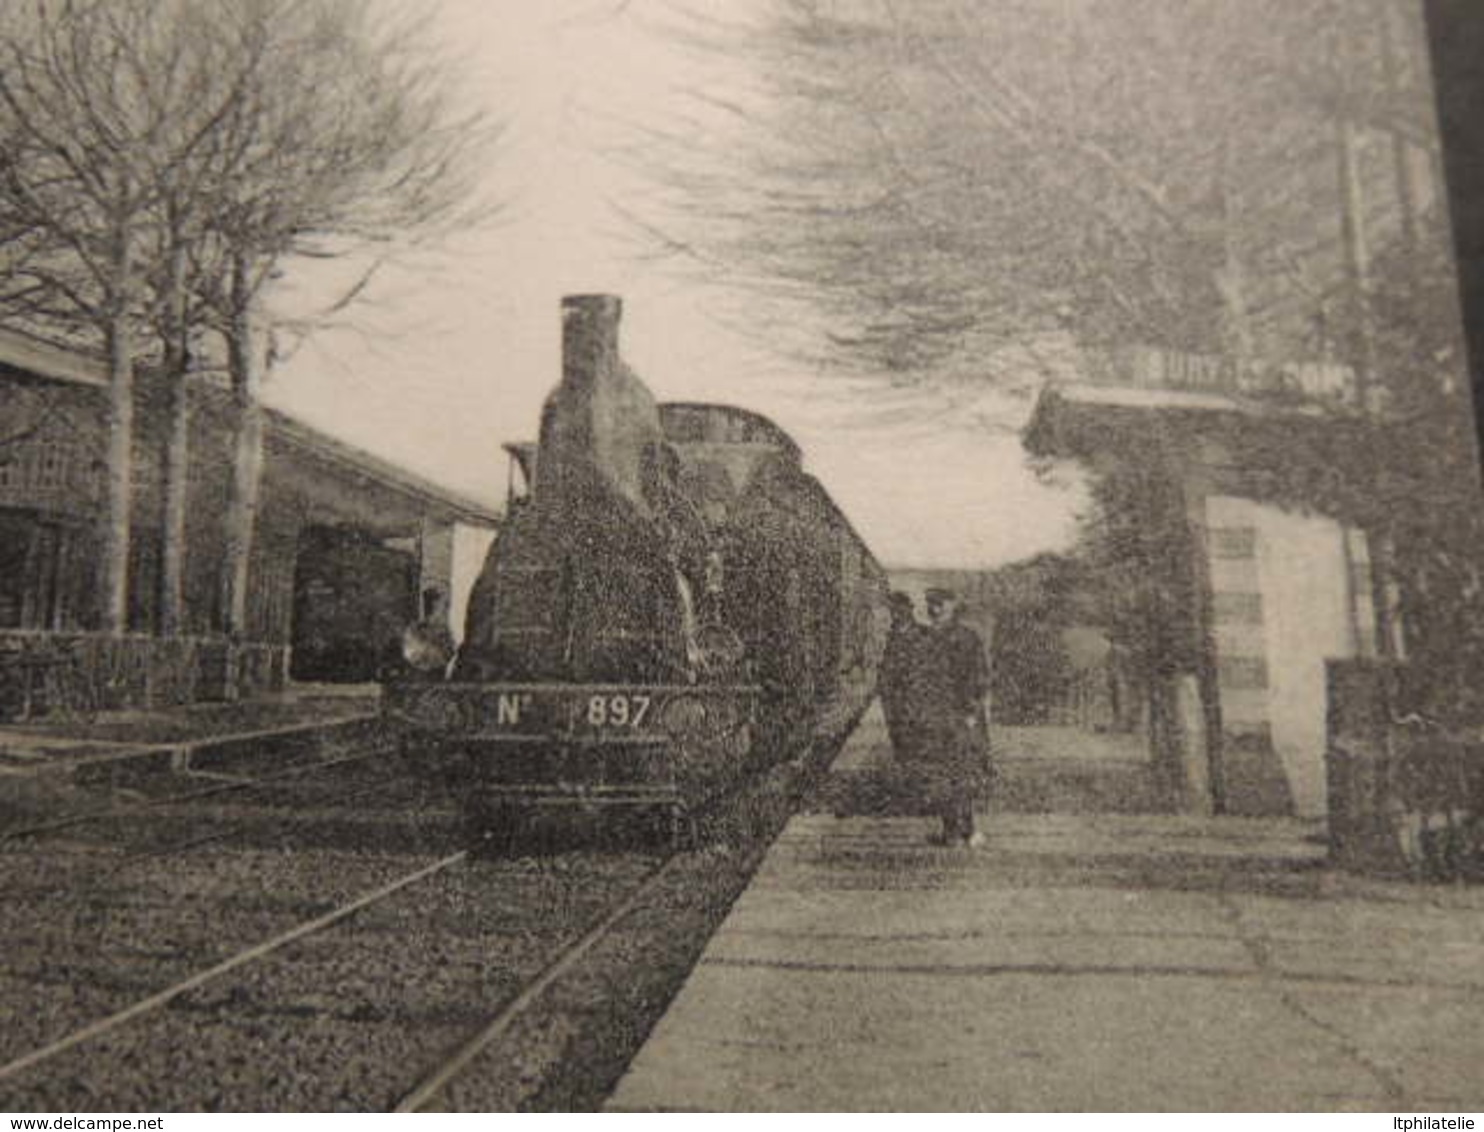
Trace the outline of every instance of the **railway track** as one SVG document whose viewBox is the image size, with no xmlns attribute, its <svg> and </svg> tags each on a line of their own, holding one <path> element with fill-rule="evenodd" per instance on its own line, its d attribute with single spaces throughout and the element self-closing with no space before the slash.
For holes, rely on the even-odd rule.
<svg viewBox="0 0 1484 1132">
<path fill-rule="evenodd" d="M 676 854 L 571 852 L 547 858 L 484 859 L 467 853 L 316 846 L 313 830 L 321 823 L 368 817 L 368 830 L 420 818 L 382 806 L 367 815 L 364 800 L 384 787 L 368 783 L 336 792 L 337 808 L 284 814 L 312 833 L 292 849 L 232 843 L 230 826 L 208 828 L 196 841 L 168 838 L 148 850 L 94 844 L 72 859 L 73 838 L 34 837 L 10 842 L 32 861 L 46 860 L 42 847 L 74 871 L 70 884 L 34 884 L 25 894 L 33 925 L 48 917 L 72 922 L 31 949 L 12 947 L 14 977 L 0 987 L 0 1006 L 20 1022 L 0 1038 L 0 1103 L 14 1110 L 399 1110 L 595 1107 L 699 952 L 711 928 L 749 875 L 762 842 Z M 110 878 L 105 863 L 117 857 L 135 866 Z M 190 804 L 140 809 L 147 821 Z"/>
<path fill-rule="evenodd" d="M 0 1081 L 8 1080 L 81 1044 L 109 1033 L 135 1019 L 165 1007 L 183 995 L 246 964 L 265 958 L 298 940 L 331 927 L 365 908 L 394 894 L 402 889 L 463 862 L 469 854 L 461 851 L 412 872 L 319 916 L 245 949 L 225 960 L 133 1003 L 126 1007 L 0 1066 Z"/>
<path fill-rule="evenodd" d="M 215 782 L 211 785 L 154 797 L 115 800 L 106 805 L 31 824 L 0 830 L 0 844 L 57 832 L 147 810 L 263 788 L 328 769 L 362 763 L 391 754 L 385 746 L 376 746 L 354 754 L 297 765 L 275 773 L 223 782 Z"/>
<path fill-rule="evenodd" d="M 394 1017 L 397 1005 L 346 984 L 337 969 L 363 964 L 339 960 L 336 953 L 393 952 L 404 943 L 388 930 L 350 928 L 345 922 L 379 912 L 390 925 L 423 924 L 435 939 L 437 917 L 389 907 L 399 895 L 469 863 L 467 851 L 448 853 L 391 877 L 285 925 L 273 872 L 328 879 L 385 871 L 388 854 L 305 850 L 303 831 L 366 816 L 365 803 L 372 801 L 371 843 L 391 824 L 420 820 L 409 800 L 420 784 L 395 774 L 349 785 L 342 773 L 374 766 L 381 752 L 360 752 L 288 771 L 106 807 L 13 831 L 0 840 L 12 871 L 43 880 L 20 894 L 22 911 L 53 924 L 53 941 L 32 971 L 68 1002 L 63 1010 L 17 1004 L 12 1014 L 46 1023 L 26 1041 L 0 1041 L 0 1095 L 11 1108 L 159 1106 L 149 1082 L 126 1068 L 142 1061 L 178 1065 L 184 1037 L 190 1055 L 230 1065 L 241 1042 L 251 1043 L 265 1016 L 278 1014 L 280 1049 L 314 1044 L 314 1030 L 343 1016 Z M 499 933 L 480 961 L 506 969 L 497 983 L 501 996 L 525 1002 L 520 981 L 540 972 L 549 954 L 566 946 L 576 914 L 602 921 L 614 892 L 627 892 L 635 882 L 633 862 L 593 859 L 551 897 L 525 901 L 528 913 L 508 939 Z M 471 908 L 473 894 L 506 900 L 530 863 L 505 862 L 475 868 L 482 876 L 452 910 Z M 397 1056 L 387 1066 L 427 1065 L 429 1073 L 476 1029 L 470 1018 L 462 1024 L 456 1040 L 436 1026 L 421 1062 Z M 383 1091 L 338 1092 L 324 1107 L 385 1108 L 418 1083 L 410 1076 Z M 170 1107 L 271 1107 L 259 1084 L 248 1082 L 230 1099 L 208 1095 L 182 1096 Z M 232 844 L 235 837 L 278 822 L 298 834 L 274 837 L 272 854 Z M 226 911 L 227 939 L 260 941 L 221 955 L 223 934 L 202 932 L 205 903 Z M 441 1012 L 456 1015 L 485 1008 L 476 985 L 440 1003 Z M 383 987 L 435 982 L 437 974 L 404 966 Z M 305 996 L 302 985 L 310 970 L 323 970 L 322 992 Z M 232 915 L 256 890 L 265 897 L 249 916 Z M 291 905 L 331 903 L 328 893 L 298 896 Z M 222 1076 L 205 1068 L 191 1079 L 204 1084 Z M 87 1000 L 82 1010 L 70 1001 L 79 990 Z M 323 943 L 339 931 L 343 946 Z M 16 889 L 1 898 L 15 907 Z M 41 889 L 46 898 L 26 904 Z M 303 954 L 312 939 L 320 949 Z"/>
<path fill-rule="evenodd" d="M 499 1010 L 487 1023 L 424 1076 L 398 1100 L 393 1111 L 405 1113 L 429 1110 L 434 1107 L 452 1083 L 474 1063 L 476 1059 L 507 1033 L 527 1009 L 580 961 L 667 876 L 681 858 L 673 855 L 657 867 L 624 899 L 564 949 Z"/>
<path fill-rule="evenodd" d="M 449 807 L 430 811 L 421 782 L 384 767 L 386 749 L 371 749 L 248 779 L 107 806 L 18 830 L 0 839 L 0 897 L 15 935 L 4 941 L 12 977 L 0 984 L 0 1007 L 10 997 L 21 1023 L 0 1037 L 0 1060 L 21 1043 L 115 1010 L 135 986 L 159 987 L 197 957 L 219 958 L 217 939 L 272 934 L 297 910 L 292 900 L 276 902 L 264 889 L 294 892 L 298 878 L 294 856 L 317 844 L 332 846 L 311 856 L 331 862 L 347 883 L 404 864 L 407 855 L 454 848 Z M 354 852 L 355 845 L 380 847 L 379 855 Z M 367 782 L 367 767 L 379 772 Z"/>
<path fill-rule="evenodd" d="M 414 868 L 15 1056 L 0 1067 L 0 1101 L 13 1108 L 40 1110 L 88 1102 L 104 1108 L 388 1108 L 402 1098 L 424 1106 L 634 905 L 670 863 L 627 856 L 546 862 L 477 862 L 462 850 Z M 215 1092 L 247 1046 L 260 1045 L 270 1031 L 275 1050 L 300 1052 L 285 1063 L 295 1071 L 242 1082 L 230 1095 Z M 425 1024 L 410 1026 L 405 997 L 411 987 L 437 985 L 449 937 L 479 954 L 447 993 L 411 1012 Z M 338 1068 L 361 1082 L 356 1090 L 305 1067 L 327 1031 L 350 1029 Z M 477 893 L 491 900 L 524 905 L 520 923 L 492 931 L 477 930 L 490 913 L 467 898 Z M 396 959 L 396 949 L 429 944 L 418 968 Z M 150 1082 L 137 1075 L 137 1066 L 152 1062 L 168 1073 L 168 1082 Z M 393 934 L 411 920 L 428 928 L 416 945 Z M 378 955 L 396 974 L 376 979 L 367 957 Z M 497 996 L 492 1022 L 485 1017 L 489 1001 Z"/>
<path fill-rule="evenodd" d="M 262 837 L 276 836 L 282 846 L 292 844 L 296 827 L 302 830 L 319 809 L 346 808 L 351 803 L 373 798 L 383 807 L 410 806 L 425 788 L 396 767 L 377 766 L 388 752 L 372 750 L 243 780 L 146 799 L 135 799 L 0 834 L 0 865 L 18 863 L 22 851 L 62 854 L 90 854 L 109 857 L 101 869 L 109 874 L 143 857 L 162 856 L 257 833 Z M 344 779 L 346 770 L 361 771 L 371 766 L 379 771 L 372 778 Z"/>
<path fill-rule="evenodd" d="M 133 835 L 122 841 L 111 835 L 107 828 L 93 831 L 103 835 L 102 849 L 110 854 L 105 870 L 111 872 L 128 867 L 141 859 L 170 856 L 218 844 L 253 840 L 268 841 L 281 850 L 292 848 L 311 829 L 323 830 L 327 806 L 343 811 L 353 803 L 373 801 L 382 813 L 411 799 L 416 791 L 406 781 L 389 774 L 349 788 L 333 782 L 321 784 L 315 794 L 298 793 L 265 801 L 256 806 L 214 806 L 206 811 L 171 811 L 158 814 L 137 839 Z M 98 844 L 74 842 L 69 848 L 96 853 Z M 332 797 L 324 792 L 334 788 Z"/>
</svg>

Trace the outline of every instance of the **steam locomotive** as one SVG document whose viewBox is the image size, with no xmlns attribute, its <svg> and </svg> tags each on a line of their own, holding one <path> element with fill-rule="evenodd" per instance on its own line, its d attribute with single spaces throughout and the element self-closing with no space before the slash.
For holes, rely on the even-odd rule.
<svg viewBox="0 0 1484 1132">
<path fill-rule="evenodd" d="M 486 837 L 518 837 L 537 823 L 618 811 L 655 817 L 676 836 L 693 829 L 693 819 L 777 762 L 821 755 L 839 745 L 869 701 L 887 626 L 885 574 L 822 487 L 802 470 L 799 447 L 771 421 L 746 410 L 717 404 L 659 403 L 618 356 L 620 299 L 591 294 L 563 299 L 563 379 L 544 404 L 538 443 L 506 445 L 513 463 L 509 509 L 470 597 L 464 640 L 445 680 L 439 658 L 385 688 L 384 709 L 415 759 L 445 766 Z"/>
</svg>

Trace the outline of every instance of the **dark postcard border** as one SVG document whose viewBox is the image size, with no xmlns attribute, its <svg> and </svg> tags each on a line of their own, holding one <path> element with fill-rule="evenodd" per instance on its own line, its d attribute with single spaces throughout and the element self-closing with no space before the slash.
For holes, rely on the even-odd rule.
<svg viewBox="0 0 1484 1132">
<path fill-rule="evenodd" d="M 1439 118 L 1474 399 L 1475 424 L 1484 450 L 1484 5 L 1478 0 L 1424 0 L 1433 66 Z"/>
</svg>

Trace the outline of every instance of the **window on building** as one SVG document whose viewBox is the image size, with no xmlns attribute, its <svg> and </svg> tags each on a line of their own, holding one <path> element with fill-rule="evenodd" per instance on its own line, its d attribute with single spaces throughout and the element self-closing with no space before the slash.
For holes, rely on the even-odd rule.
<svg viewBox="0 0 1484 1132">
<path fill-rule="evenodd" d="M 34 511 L 0 508 L 0 628 L 63 629 L 92 628 L 96 618 L 96 567 L 98 560 L 96 535 L 88 525 L 51 519 Z"/>
<path fill-rule="evenodd" d="M 0 628 L 18 628 L 24 625 L 27 574 L 30 555 L 30 530 L 23 520 L 0 512 Z"/>
<path fill-rule="evenodd" d="M 1249 526 L 1234 526 L 1232 527 L 1211 527 L 1208 533 L 1211 557 L 1218 559 L 1250 559 L 1256 557 L 1256 529 Z"/>
<path fill-rule="evenodd" d="M 158 630 L 162 560 L 162 545 L 159 531 L 149 526 L 136 525 L 131 529 L 129 550 L 128 607 L 128 629 L 136 633 L 153 633 Z"/>
</svg>

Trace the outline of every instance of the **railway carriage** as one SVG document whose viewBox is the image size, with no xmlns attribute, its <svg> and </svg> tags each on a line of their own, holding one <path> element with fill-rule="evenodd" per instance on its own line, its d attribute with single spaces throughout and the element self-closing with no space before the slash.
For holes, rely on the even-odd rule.
<svg viewBox="0 0 1484 1132">
<path fill-rule="evenodd" d="M 838 745 L 868 703 L 886 630 L 885 575 L 823 488 L 802 470 L 800 449 L 779 427 L 760 415 L 727 405 L 657 402 L 617 355 L 618 298 L 576 295 L 563 301 L 563 379 L 546 401 L 538 444 L 510 444 L 513 489 L 507 515 L 471 594 L 465 636 L 449 680 L 431 672 L 389 684 L 383 702 L 412 756 L 458 777 L 461 794 L 485 831 L 515 837 L 560 813 L 588 819 L 605 810 L 639 811 L 679 830 L 775 763 L 822 754 Z"/>
</svg>

